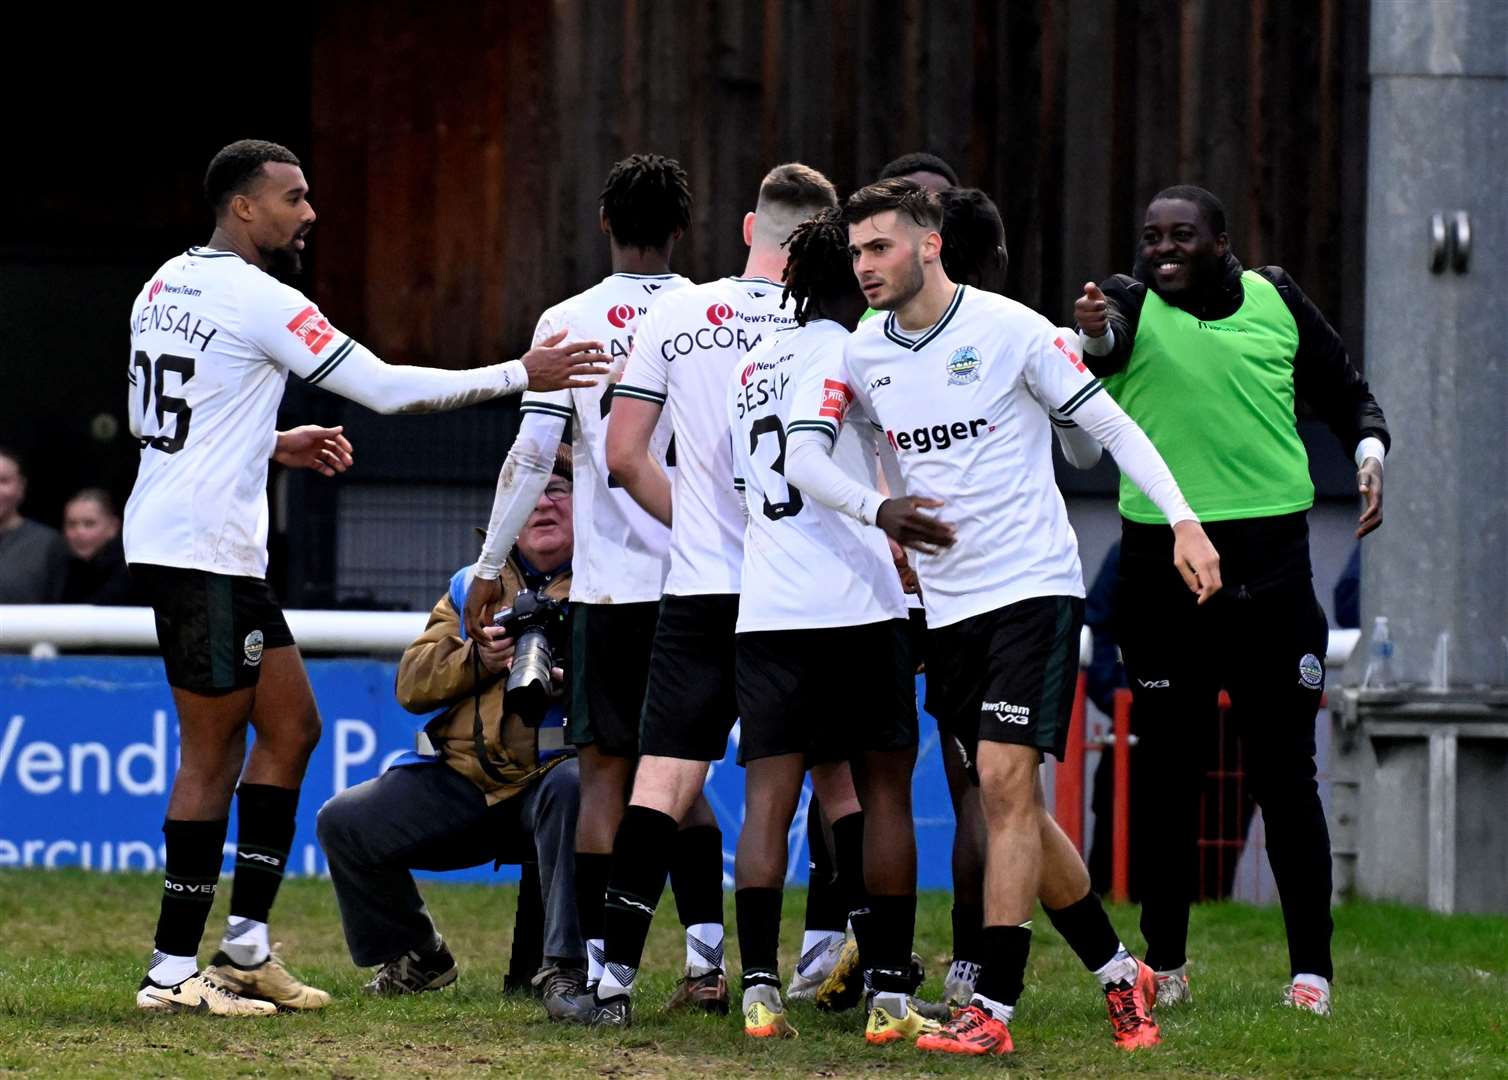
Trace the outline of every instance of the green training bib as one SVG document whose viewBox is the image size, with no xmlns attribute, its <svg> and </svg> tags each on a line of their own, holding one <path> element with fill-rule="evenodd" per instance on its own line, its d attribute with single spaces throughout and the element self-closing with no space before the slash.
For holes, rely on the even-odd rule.
<svg viewBox="0 0 1508 1080">
<path fill-rule="evenodd" d="M 1249 269 L 1242 274 L 1244 302 L 1232 316 L 1218 321 L 1202 321 L 1147 291 L 1130 359 L 1123 371 L 1102 380 L 1108 392 L 1156 445 L 1195 513 L 1204 522 L 1291 514 L 1311 507 L 1314 496 L 1306 452 L 1298 434 L 1294 412 L 1293 360 L 1299 343 L 1296 322 L 1274 285 Z M 1120 480 L 1119 511 L 1125 518 L 1139 523 L 1164 524 L 1167 518 L 1123 473 Z"/>
</svg>

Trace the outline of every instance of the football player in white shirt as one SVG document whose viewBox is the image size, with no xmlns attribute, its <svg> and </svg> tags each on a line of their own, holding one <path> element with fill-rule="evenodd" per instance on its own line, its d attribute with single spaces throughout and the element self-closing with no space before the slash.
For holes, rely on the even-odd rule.
<svg viewBox="0 0 1508 1080">
<path fill-rule="evenodd" d="M 847 413 L 884 431 L 911 495 L 888 499 L 833 469 L 819 435 L 805 435 L 788 446 L 787 474 L 803 492 L 884 529 L 892 538 L 914 548 L 929 621 L 928 659 L 938 719 L 962 745 L 979 779 L 988 835 L 983 963 L 971 1003 L 939 1032 L 918 1038 L 919 1049 L 966 1054 L 999 1054 L 1012 1049 L 1007 1027 L 1024 979 L 1033 902 L 1040 897 L 1055 925 L 1104 986 L 1116 1044 L 1128 1050 L 1160 1041 L 1151 1012 L 1156 990 L 1152 972 L 1124 950 L 1090 887 L 1083 861 L 1045 810 L 1038 772 L 1045 751 L 1062 757 L 1075 682 L 1083 587 L 1075 540 L 1051 472 L 1049 412 L 1071 419 L 1111 451 L 1120 466 L 1174 522 L 1176 565 L 1202 601 L 1219 589 L 1218 558 L 1151 442 L 1107 397 L 1057 329 L 1021 304 L 950 281 L 941 262 L 941 210 L 936 196 L 908 181 L 889 179 L 854 193 L 845 207 L 855 271 L 871 305 L 892 313 L 868 322 L 849 342 L 834 398 L 835 428 Z M 947 506 L 948 524 L 925 511 Z"/>
<path fill-rule="evenodd" d="M 984 871 L 986 836 L 978 788 L 970 778 L 956 740 L 944 736 L 940 749 L 957 822 L 953 851 L 953 958 L 944 980 L 944 1002 L 961 1008 L 971 1000 L 982 948 Z M 997 207 L 983 190 L 953 186 L 937 192 L 943 213 L 941 262 L 950 280 L 1004 295 L 1008 258 L 1004 224 Z M 1090 469 L 1100 460 L 1102 447 L 1070 420 L 1051 415 L 1057 442 L 1067 463 L 1078 469 Z M 913 621 L 922 624 L 922 642 L 913 644 L 919 659 L 925 660 L 925 620 L 920 611 L 913 611 Z M 904 176 L 936 191 L 923 173 Z M 895 162 L 880 175 L 887 179 Z M 1074 331 L 1060 330 L 1067 341 Z"/>
<path fill-rule="evenodd" d="M 656 154 L 635 154 L 613 165 L 601 192 L 600 222 L 610 249 L 612 273 L 594 286 L 547 310 L 539 319 L 536 342 L 567 328 L 572 337 L 605 341 L 616 371 L 590 387 L 523 396 L 520 431 L 501 469 L 489 529 L 466 600 L 468 631 L 480 635 L 482 612 L 500 602 L 499 570 L 548 482 L 556 450 L 569 423 L 576 481 L 574 492 L 575 545 L 571 599 L 574 641 L 570 739 L 577 748 L 581 782 L 574 883 L 580 928 L 589 953 L 586 987 L 594 986 L 602 974 L 604 901 L 614 837 L 623 815 L 639 751 L 639 724 L 668 556 L 669 529 L 638 506 L 606 467 L 605 434 L 616 378 L 628 356 L 636 328 L 654 303 L 691 282 L 668 269 L 673 246 L 689 225 L 692 199 L 688 178 L 677 161 Z M 677 837 L 671 880 L 688 940 L 688 963 L 705 973 L 698 944 L 722 930 L 723 836 L 709 804 L 699 796 Z M 567 1011 L 583 988 L 568 971 L 545 987 L 544 1004 L 552 1017 Z M 658 460 L 673 463 L 669 416 L 664 416 L 652 435 L 652 449 Z M 678 1004 L 702 1004 L 685 979 L 677 992 Z"/>
<path fill-rule="evenodd" d="M 865 1034 L 872 1044 L 917 1036 L 929 1022 L 907 1004 L 913 985 L 910 961 L 915 918 L 916 858 L 910 792 L 917 745 L 917 719 L 904 596 L 884 534 L 804 498 L 784 477 L 785 446 L 803 373 L 826 353 L 839 357 L 866 304 L 848 268 L 846 228 L 835 208 L 799 225 L 788 240 L 785 296 L 793 301 L 797 325 L 778 331 L 746 356 L 727 389 L 735 484 L 743 493 L 748 511 L 737 627 L 736 691 L 741 727 L 739 761 L 746 768 L 745 815 L 734 864 L 746 1034 L 757 1037 L 794 1035 L 779 994 L 778 943 L 788 832 L 809 766 L 815 794 L 832 817 L 840 865 L 848 843 L 862 848 L 866 914 L 853 918 L 861 954 L 876 995 Z M 876 481 L 876 438 L 868 427 L 850 426 L 833 452 L 844 471 L 871 484 Z M 861 824 L 857 837 L 844 836 L 848 815 Z"/>
<path fill-rule="evenodd" d="M 626 1025 L 630 1020 L 630 997 L 653 914 L 664 887 L 675 834 L 703 786 L 711 762 L 721 758 L 737 715 L 734 692 L 734 634 L 737 615 L 744 517 L 733 487 L 725 390 L 738 362 L 767 335 L 793 321 L 780 308 L 784 240 L 797 223 L 837 202 L 828 179 L 802 164 L 776 166 L 762 181 L 755 211 L 744 217 L 743 236 L 750 249 L 743 275 L 681 289 L 659 301 L 641 321 L 623 377 L 616 387 L 608 426 L 607 465 L 639 505 L 670 528 L 670 564 L 654 642 L 641 728 L 640 759 L 629 804 L 615 839 L 606 908 L 605 969 L 584 1020 L 595 1024 Z M 667 403 L 678 450 L 673 482 L 654 452 L 653 437 Z M 707 981 L 726 993 L 721 936 L 706 942 Z"/>
<path fill-rule="evenodd" d="M 141 444 L 141 464 L 125 514 L 124 547 L 133 577 L 149 596 L 181 730 L 181 757 L 165 820 L 166 875 L 152 961 L 136 997 L 142 1010 L 251 1015 L 324 1006 L 329 995 L 300 983 L 270 954 L 266 923 L 291 847 L 299 786 L 321 728 L 298 648 L 266 582 L 268 511 L 265 492 L 269 457 L 333 474 L 351 463 L 349 446 L 334 428 L 276 432 L 276 413 L 289 372 L 383 413 L 440 411 L 523 391 L 585 385 L 583 377 L 606 372 L 595 343 L 535 348 L 521 360 L 463 372 L 388 366 L 331 324 L 303 294 L 277 279 L 298 272 L 306 235 L 316 219 L 297 157 L 276 143 L 246 140 L 228 145 L 209 163 L 204 190 L 217 219 L 211 241 L 165 262 L 132 303 L 128 404 L 131 430 Z M 228 928 L 210 968 L 200 975 L 196 955 L 218 881 L 232 793 L 238 804 L 237 858 Z M 244 749 L 248 722 L 257 734 L 249 760 Z"/>
</svg>

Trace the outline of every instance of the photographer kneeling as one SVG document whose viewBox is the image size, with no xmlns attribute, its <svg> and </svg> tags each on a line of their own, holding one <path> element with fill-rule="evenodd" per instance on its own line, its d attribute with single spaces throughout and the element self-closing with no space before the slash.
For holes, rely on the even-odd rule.
<svg viewBox="0 0 1508 1080">
<path fill-rule="evenodd" d="M 572 994 L 584 986 L 585 950 L 575 913 L 573 856 L 579 797 L 577 763 L 565 747 L 561 712 L 544 699 L 560 686 L 562 671 L 541 666 L 533 646 L 542 639 L 531 627 L 542 627 L 559 666 L 568 641 L 562 607 L 569 591 L 573 532 L 569 463 L 560 461 L 502 572 L 504 626 L 488 626 L 484 645 L 468 639 L 461 618 L 471 567 L 458 572 L 433 610 L 423 635 L 406 649 L 398 668 L 396 694 L 403 707 L 416 714 L 444 709 L 424 726 L 434 756 L 407 755 L 380 776 L 342 792 L 321 807 L 317 833 L 327 857 L 349 950 L 357 966 L 382 966 L 366 989 L 387 995 L 437 989 L 456 980 L 456 966 L 418 892 L 411 871 L 456 869 L 537 856 L 544 915 L 545 995 Z M 532 598 L 539 605 L 533 617 L 524 613 Z"/>
</svg>

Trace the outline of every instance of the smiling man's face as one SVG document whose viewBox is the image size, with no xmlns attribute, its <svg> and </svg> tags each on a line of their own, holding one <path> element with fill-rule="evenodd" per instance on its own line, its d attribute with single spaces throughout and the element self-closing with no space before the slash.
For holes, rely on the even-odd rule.
<svg viewBox="0 0 1508 1080">
<path fill-rule="evenodd" d="M 1228 236 L 1212 232 L 1199 206 L 1192 201 L 1180 199 L 1156 200 L 1149 205 L 1139 244 L 1140 256 L 1159 294 L 1176 294 L 1205 287 L 1219 276 L 1228 250 Z"/>
</svg>

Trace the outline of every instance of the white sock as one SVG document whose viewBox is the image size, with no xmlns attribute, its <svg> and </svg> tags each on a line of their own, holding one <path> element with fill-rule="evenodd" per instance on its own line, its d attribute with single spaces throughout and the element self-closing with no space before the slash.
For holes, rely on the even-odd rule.
<svg viewBox="0 0 1508 1080">
<path fill-rule="evenodd" d="M 782 998 L 778 987 L 764 984 L 757 984 L 747 988 L 743 991 L 742 1004 L 743 1009 L 747 1010 L 752 1003 L 756 1001 L 762 1003 L 773 1012 L 780 1012 L 784 1010 Z"/>
<path fill-rule="evenodd" d="M 814 969 L 820 969 L 822 960 L 837 946 L 841 945 L 844 936 L 841 930 L 805 930 L 803 937 L 800 960 L 797 965 L 797 973 L 806 976 Z"/>
<path fill-rule="evenodd" d="M 699 976 L 723 968 L 724 926 L 720 923 L 699 923 L 686 927 L 686 969 L 688 975 Z"/>
<path fill-rule="evenodd" d="M 971 999 L 970 1004 L 981 1009 L 1003 1023 L 1009 1024 L 1013 1018 L 1014 1006 L 1007 1005 L 975 993 Z"/>
<path fill-rule="evenodd" d="M 1135 983 L 1139 969 L 1137 960 L 1128 952 L 1122 944 L 1118 943 L 1118 948 L 1113 958 L 1102 967 L 1093 972 L 1105 988 L 1122 983 Z"/>
<path fill-rule="evenodd" d="M 893 1017 L 899 1020 L 908 1015 L 909 1004 L 907 995 L 899 992 L 884 991 L 875 993 L 871 1003 L 871 1007 L 882 1007 Z"/>
<path fill-rule="evenodd" d="M 159 986 L 167 987 L 176 985 L 198 972 L 197 958 L 193 956 L 178 956 L 155 951 L 149 965 L 148 978 Z"/>
<path fill-rule="evenodd" d="M 955 980 L 972 985 L 977 982 L 980 969 L 980 964 L 962 960 L 954 960 L 950 965 L 946 978 L 950 980 Z"/>
<path fill-rule="evenodd" d="M 620 964 L 604 963 L 602 974 L 596 990 L 597 1001 L 605 1001 L 611 998 L 630 996 L 637 976 L 637 968 Z"/>
<path fill-rule="evenodd" d="M 603 976 L 604 967 L 605 947 L 604 939 L 587 939 L 586 945 L 588 957 L 588 965 L 587 980 L 589 987 L 599 982 Z"/>
<path fill-rule="evenodd" d="M 266 960 L 270 953 L 267 923 L 230 916 L 227 920 L 227 928 L 220 947 L 234 963 L 243 967 L 255 966 Z"/>
<path fill-rule="evenodd" d="M 1316 974 L 1306 973 L 1299 973 L 1292 978 L 1292 983 L 1296 985 L 1302 984 L 1312 987 L 1320 991 L 1326 996 L 1330 996 L 1330 987 L 1329 980 Z"/>
</svg>

